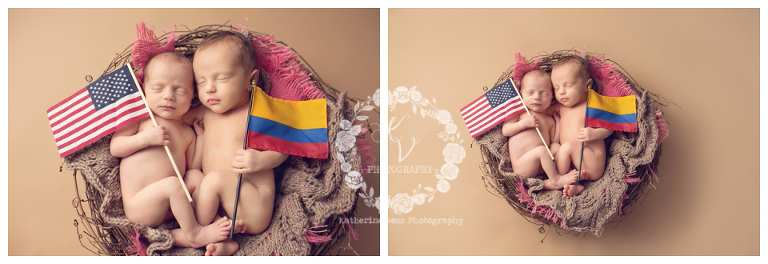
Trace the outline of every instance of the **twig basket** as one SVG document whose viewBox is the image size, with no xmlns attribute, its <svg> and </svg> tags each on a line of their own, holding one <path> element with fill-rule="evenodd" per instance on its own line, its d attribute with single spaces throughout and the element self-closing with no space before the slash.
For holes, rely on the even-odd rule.
<svg viewBox="0 0 768 264">
<path fill-rule="evenodd" d="M 328 102 L 329 159 L 325 160 L 310 159 L 292 156 L 275 170 L 277 195 L 275 209 L 270 227 L 260 235 L 237 235 L 236 239 L 241 246 L 236 255 L 331 255 L 342 241 L 349 238 L 348 232 L 351 225 L 343 220 L 354 215 L 357 198 L 357 190 L 344 185 L 344 177 L 337 169 L 340 165 L 333 142 L 338 131 L 340 119 L 354 120 L 352 106 L 360 100 L 346 97 L 346 92 L 341 92 L 326 84 L 301 56 L 294 49 L 289 50 L 299 55 L 292 59 L 298 61 L 302 70 L 306 71 L 317 89 L 323 93 Z M 119 189 L 119 160 L 109 154 L 110 134 L 92 144 L 66 157 L 63 164 L 74 171 L 75 190 L 77 195 L 73 200 L 73 205 L 81 219 L 74 221 L 80 242 L 86 249 L 98 255 L 201 255 L 203 251 L 199 249 L 187 249 L 171 248 L 169 230 L 178 226 L 174 219 L 167 221 L 157 228 L 152 228 L 139 224 L 128 222 L 124 215 Z M 178 39 L 173 42 L 176 50 L 191 58 L 199 42 L 215 32 L 246 30 L 225 25 L 205 25 L 192 30 L 177 30 Z M 292 185 L 308 183 L 324 186 L 327 191 L 312 193 L 303 196 L 294 192 L 281 192 L 281 186 L 287 182 Z M 107 74 L 131 61 L 131 44 L 108 65 L 103 74 Z M 361 160 L 356 145 L 347 153 L 353 157 L 346 159 L 356 171 L 360 171 Z M 324 242 L 308 243 L 309 226 L 322 227 L 322 232 L 314 234 L 325 237 Z M 304 217 L 294 217 L 280 210 L 286 204 L 301 207 L 303 212 L 296 212 Z M 269 75 L 261 74 L 258 85 L 267 91 L 270 87 Z M 274 228 L 293 228 L 294 232 L 281 237 Z M 254 38 L 270 38 L 272 36 L 248 30 Z M 84 194 L 78 189 L 78 173 L 83 180 Z M 271 253 L 252 250 L 270 247 L 269 243 L 273 244 Z M 270 43 L 288 50 L 286 43 L 275 41 Z M 167 33 L 157 38 L 158 42 L 167 40 Z M 192 106 L 200 105 L 196 97 Z M 89 83 L 93 78 L 87 75 L 86 79 Z M 361 133 L 357 138 L 363 138 L 366 133 Z M 323 208 L 322 214 L 316 208 Z M 299 233 L 295 230 L 308 230 Z"/>
<path fill-rule="evenodd" d="M 661 142 L 668 134 L 668 125 L 662 117 L 661 107 L 666 105 L 659 103 L 659 96 L 641 87 L 621 66 L 596 54 L 579 52 L 572 50 L 566 50 L 538 56 L 527 61 L 527 65 L 534 65 L 534 60 L 538 60 L 538 68 L 550 73 L 555 63 L 569 56 L 578 56 L 589 58 L 593 81 L 593 89 L 600 93 L 608 82 L 615 93 L 636 94 L 638 98 L 638 133 L 615 132 L 606 141 L 607 165 L 603 178 L 593 183 L 585 183 L 585 194 L 589 188 L 603 188 L 603 192 L 614 193 L 605 197 L 591 196 L 583 201 L 576 199 L 579 195 L 570 199 L 562 198 L 562 191 L 542 191 L 541 178 L 526 178 L 512 172 L 509 157 L 507 140 L 501 135 L 500 125 L 477 137 L 475 141 L 479 146 L 482 157 L 482 178 L 489 192 L 506 200 L 513 209 L 530 222 L 540 226 L 539 231 L 544 233 L 544 226 L 550 226 L 570 231 L 589 232 L 597 236 L 601 234 L 604 224 L 615 215 L 620 215 L 619 221 L 627 216 L 649 190 L 658 179 L 656 174 L 661 154 Z M 605 203 L 597 207 L 597 212 L 581 212 L 582 203 Z M 499 77 L 495 86 L 515 75 L 515 67 L 511 67 Z M 556 200 L 545 205 L 538 202 Z M 612 182 L 611 188 L 601 182 Z M 518 62 L 526 60 L 520 56 Z"/>
</svg>

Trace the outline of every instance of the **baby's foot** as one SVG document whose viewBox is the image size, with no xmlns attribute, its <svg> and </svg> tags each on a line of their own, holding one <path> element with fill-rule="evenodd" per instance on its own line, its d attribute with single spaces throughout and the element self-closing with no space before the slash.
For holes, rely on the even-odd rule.
<svg viewBox="0 0 768 264">
<path fill-rule="evenodd" d="M 562 176 L 559 179 L 558 185 L 563 186 L 569 185 L 578 182 L 578 172 L 577 170 L 573 170 Z"/>
<path fill-rule="evenodd" d="M 235 233 L 244 233 L 247 227 L 244 221 L 245 220 L 238 220 L 236 221 L 235 222 Z"/>
<path fill-rule="evenodd" d="M 229 234 L 231 223 L 227 218 L 221 218 L 206 226 L 201 227 L 198 233 L 188 238 L 191 245 L 196 248 L 205 246 L 209 244 L 221 241 L 227 238 Z"/>
<path fill-rule="evenodd" d="M 225 240 L 220 242 L 210 244 L 206 246 L 205 256 L 226 256 L 233 255 L 239 248 L 239 244 L 232 240 Z"/>
<path fill-rule="evenodd" d="M 577 195 L 583 191 L 585 187 L 583 185 L 576 183 L 572 184 L 570 184 L 565 186 L 563 190 L 563 195 L 565 198 L 569 198 L 574 196 Z"/>
</svg>

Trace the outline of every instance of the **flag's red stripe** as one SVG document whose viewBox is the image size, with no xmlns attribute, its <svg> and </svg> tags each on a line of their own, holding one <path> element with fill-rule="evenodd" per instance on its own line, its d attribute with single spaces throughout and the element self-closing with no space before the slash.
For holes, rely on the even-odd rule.
<svg viewBox="0 0 768 264">
<path fill-rule="evenodd" d="M 479 97 L 470 103 L 466 105 L 460 109 L 460 112 L 463 112 L 465 108 L 466 108 L 474 104 L 478 101 L 485 98 L 485 95 L 484 95 L 480 97 Z"/>
<path fill-rule="evenodd" d="M 587 117 L 586 122 L 587 127 L 600 128 L 604 128 L 616 131 L 633 132 L 637 132 L 637 122 L 631 123 L 615 123 L 591 117 Z"/>
<path fill-rule="evenodd" d="M 510 116 L 521 112 L 525 110 L 523 109 L 519 109 L 519 110 L 512 112 L 502 118 L 498 119 L 497 119 L 495 124 L 491 125 L 480 131 L 470 131 L 470 134 L 473 138 L 480 134 L 481 134 L 491 129 L 497 125 L 505 120 Z"/>
<path fill-rule="evenodd" d="M 69 138 L 72 134 L 81 132 L 79 128 L 72 131 L 63 136 L 56 138 L 56 142 L 63 141 L 62 139 L 67 139 L 67 142 L 59 146 L 59 149 L 63 148 L 88 136 L 101 128 L 105 124 L 112 123 L 116 121 L 121 117 L 131 113 L 139 111 L 145 108 L 143 105 L 141 106 L 137 106 L 133 108 L 126 109 L 118 115 L 107 119 L 100 119 L 105 116 L 100 116 L 99 119 L 90 123 L 98 123 L 102 124 L 102 125 L 93 127 L 89 130 L 84 132 L 80 135 L 74 138 Z"/>
<path fill-rule="evenodd" d="M 484 109 L 484 112 L 480 113 L 477 114 L 471 117 L 470 116 L 466 123 L 473 123 L 475 119 L 479 118 L 484 114 L 487 112 L 495 111 L 499 112 L 506 111 L 504 110 L 511 108 L 508 106 L 513 105 L 517 105 L 520 100 L 521 99 L 517 98 L 500 106 L 499 106 L 494 110 L 493 108 L 487 107 L 486 108 L 488 109 Z M 486 120 L 491 117 L 490 116 L 486 116 L 486 117 L 481 120 Z M 479 121 L 482 122 L 484 121 Z"/>
<path fill-rule="evenodd" d="M 82 88 L 82 89 L 63 100 L 51 107 L 47 110 L 47 112 L 51 112 L 52 111 L 58 107 L 66 103 L 76 97 L 82 93 L 86 92 L 87 88 Z"/>
<path fill-rule="evenodd" d="M 54 136 L 57 141 L 63 138 L 66 138 L 73 134 L 78 132 L 91 124 L 101 122 L 100 120 L 106 116 L 112 114 L 117 113 L 119 117 L 123 116 L 129 113 L 137 111 L 146 106 L 142 105 L 127 109 L 122 109 L 132 103 L 143 100 L 141 98 L 137 97 L 125 101 L 114 107 L 107 109 L 101 109 L 105 111 L 103 111 L 96 116 L 92 116 L 93 113 L 88 113 L 87 115 L 83 115 L 79 118 L 72 120 L 67 120 L 68 123 L 64 126 L 58 129 L 54 134 L 55 135 L 65 129 L 70 128 L 80 121 L 86 119 L 90 119 L 91 121 L 82 123 L 78 127 L 74 127 L 71 131 L 63 135 Z"/>
<path fill-rule="evenodd" d="M 79 108 L 75 110 L 70 112 L 67 116 L 63 117 L 56 121 L 52 123 L 52 127 L 53 127 L 66 120 L 70 116 L 78 113 L 89 107 L 93 108 L 92 102 L 89 102 Z M 89 96 L 85 96 L 76 102 L 68 106 L 64 109 L 61 110 L 63 111 L 58 111 L 53 115 L 49 118 L 49 122 L 51 121 L 60 115 L 65 113 L 66 112 L 70 109 L 77 106 L 77 105 L 86 100 L 88 100 L 91 98 Z"/>
<path fill-rule="evenodd" d="M 103 132 L 85 141 L 73 148 L 63 153 L 60 153 L 60 157 L 64 157 L 76 151 L 89 144 L 90 144 L 104 136 L 115 131 L 124 124 L 134 122 L 148 117 L 148 113 L 144 113 L 144 114 L 128 119 L 118 124 L 114 127 Z M 62 149 L 63 147 L 58 148 Z M 75 142 L 77 141 L 72 141 Z"/>
<path fill-rule="evenodd" d="M 472 128 L 471 131 L 483 126 L 489 122 L 493 122 L 494 118 L 495 119 L 499 117 L 497 116 L 506 114 L 505 112 L 523 105 L 517 100 L 514 100 L 500 107 L 493 112 L 487 111 L 492 113 L 479 120 L 476 123 L 472 124 Z M 473 120 L 469 122 L 474 122 Z"/>
<path fill-rule="evenodd" d="M 485 100 L 484 100 L 473 106 L 466 111 L 462 112 L 462 116 L 466 118 L 474 118 L 478 112 L 482 112 L 487 111 L 491 108 L 487 101 Z"/>
<path fill-rule="evenodd" d="M 300 143 L 287 141 L 267 135 L 250 131 L 248 131 L 247 138 L 247 147 L 259 150 L 268 150 L 275 151 L 291 155 L 320 159 L 328 159 L 328 142 L 320 143 Z"/>
</svg>

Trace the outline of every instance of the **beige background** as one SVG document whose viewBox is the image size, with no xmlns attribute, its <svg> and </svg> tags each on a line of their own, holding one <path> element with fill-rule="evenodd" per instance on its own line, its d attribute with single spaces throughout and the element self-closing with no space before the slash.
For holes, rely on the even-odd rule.
<svg viewBox="0 0 768 264">
<path fill-rule="evenodd" d="M 379 87 L 379 9 L 260 9 L 179 9 L 9 9 L 8 14 L 8 99 L 8 255 L 93 255 L 79 244 L 73 221 L 77 216 L 71 202 L 75 196 L 74 182 L 71 171 L 58 172 L 63 159 L 59 158 L 46 116 L 46 109 L 87 85 L 85 75 L 99 76 L 115 56 L 131 44 L 135 38 L 135 24 L 142 21 L 159 34 L 172 29 L 173 25 L 195 27 L 208 24 L 246 24 L 245 17 L 249 19 L 248 25 L 251 30 L 266 33 L 275 33 L 276 38 L 289 44 L 303 56 L 327 83 L 340 90 L 349 90 L 352 97 L 363 98 L 373 95 Z M 379 255 L 379 225 L 364 224 L 355 226 L 360 238 L 350 244 L 358 253 L 364 255 Z M 377 210 L 367 207 L 360 201 L 357 215 L 378 217 Z M 367 184 L 379 190 L 378 174 L 367 174 L 366 179 Z M 345 255 L 354 254 L 348 250 L 341 253 Z M 379 120 L 375 112 L 370 118 Z"/>
<path fill-rule="evenodd" d="M 432 202 L 416 206 L 410 213 L 398 215 L 389 210 L 389 218 L 455 217 L 464 219 L 463 225 L 435 226 L 412 224 L 388 224 L 389 255 L 759 255 L 759 249 L 759 9 L 727 9 L 631 9 L 497 9 L 419 9 L 415 10 L 389 9 L 389 89 L 416 86 L 425 98 L 436 98 L 437 108 L 449 110 L 458 127 L 468 155 L 460 165 L 459 177 L 452 181 L 448 193 L 438 193 Z M 526 221 L 503 200 L 487 192 L 480 177 L 480 154 L 477 145 L 471 148 L 467 130 L 459 114 L 459 109 L 483 93 L 482 86 L 491 86 L 514 61 L 515 51 L 527 56 L 571 48 L 604 54 L 621 65 L 644 87 L 665 97 L 670 106 L 663 109 L 672 133 L 665 141 L 658 174 L 661 180 L 637 209 L 618 225 L 609 223 L 600 238 L 590 235 L 575 237 L 573 233 L 560 236 L 552 230 L 543 242 L 537 226 Z M 438 169 L 444 162 L 440 152 L 446 145 L 436 134 L 444 129 L 433 120 L 414 117 L 409 105 L 398 105 L 388 118 L 411 115 L 393 135 L 421 139 L 407 160 L 398 163 L 397 146 L 389 145 L 389 165 L 431 165 Z M 388 194 L 410 193 L 420 185 L 435 187 L 434 174 L 389 173 Z"/>
</svg>

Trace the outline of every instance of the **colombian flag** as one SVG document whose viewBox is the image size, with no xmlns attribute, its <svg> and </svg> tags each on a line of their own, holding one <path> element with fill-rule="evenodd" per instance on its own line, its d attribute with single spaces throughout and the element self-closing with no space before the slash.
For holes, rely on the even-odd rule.
<svg viewBox="0 0 768 264">
<path fill-rule="evenodd" d="M 588 100 L 586 114 L 586 126 L 596 128 L 604 128 L 616 131 L 633 132 L 637 132 L 637 125 L 636 110 L 635 95 L 617 97 L 601 96 L 589 88 Z"/>
<path fill-rule="evenodd" d="M 253 86 L 251 106 L 249 114 L 247 137 L 247 147 L 252 149 L 277 151 L 286 154 L 319 159 L 328 159 L 328 137 L 326 111 L 326 99 L 316 99 L 304 101 L 289 101 L 270 97 L 258 87 Z"/>
</svg>

